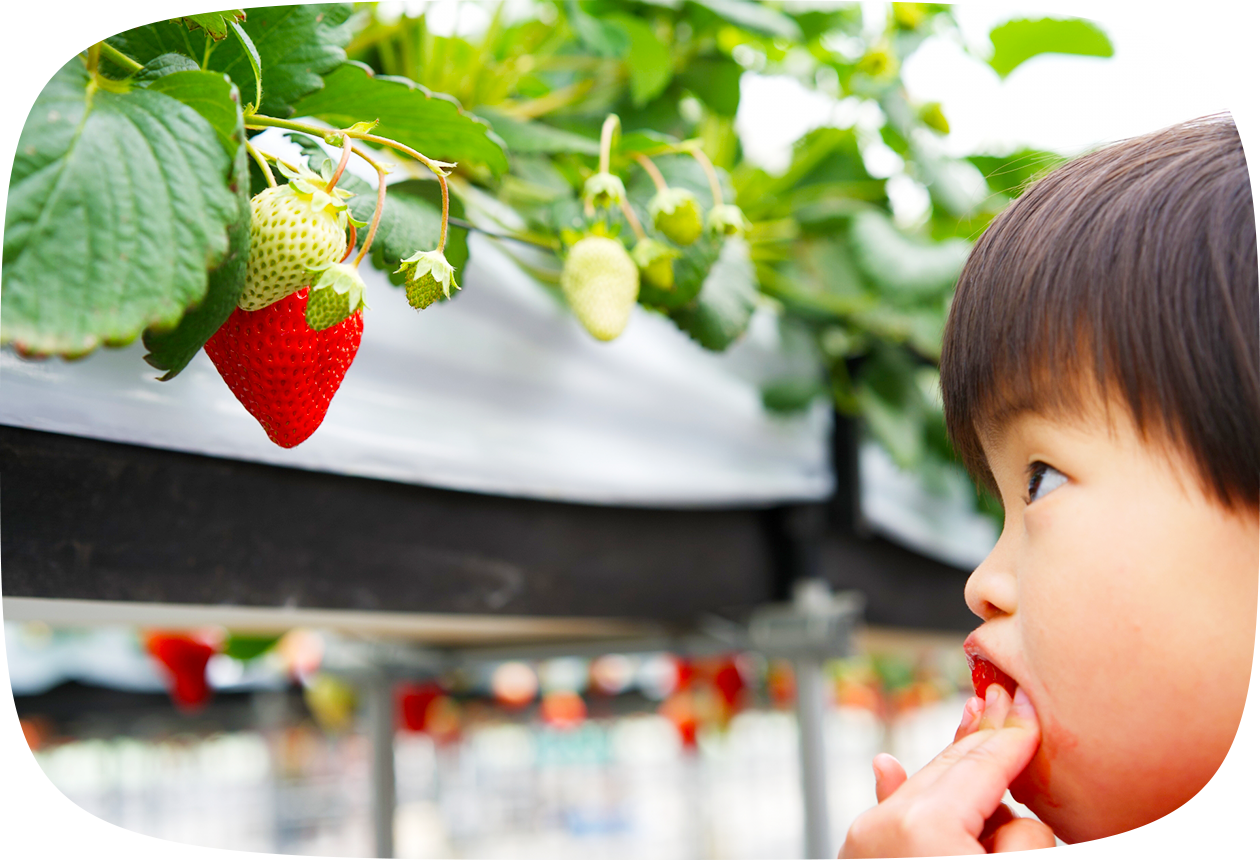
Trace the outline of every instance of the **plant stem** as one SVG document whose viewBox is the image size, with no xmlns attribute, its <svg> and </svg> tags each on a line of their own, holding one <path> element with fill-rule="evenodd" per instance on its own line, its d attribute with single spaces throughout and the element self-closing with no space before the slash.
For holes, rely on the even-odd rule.
<svg viewBox="0 0 1260 860">
<path fill-rule="evenodd" d="M 375 209 L 368 233 L 363 245 L 354 261 L 353 265 L 357 267 L 365 257 L 375 237 L 381 218 L 386 195 L 387 184 L 386 179 L 386 172 L 383 167 L 377 166 L 378 181 L 377 198 Z"/>
<path fill-rule="evenodd" d="M 264 155 L 258 151 L 248 139 L 245 143 L 247 151 L 258 165 L 266 180 L 269 187 L 276 187 L 277 183 Z"/>
<path fill-rule="evenodd" d="M 378 144 L 400 151 L 423 164 L 433 172 L 441 187 L 443 203 L 442 226 L 437 250 L 441 253 L 444 249 L 448 229 L 449 207 L 449 191 L 446 178 L 449 168 L 454 168 L 454 164 L 430 159 L 412 148 L 392 139 L 368 133 L 342 129 L 340 133 L 345 136 L 347 147 L 351 138 Z M 246 127 L 254 128 L 277 127 L 326 137 L 331 130 L 305 123 L 286 120 L 254 114 L 245 117 Z M 378 224 L 385 195 L 384 168 L 360 151 L 360 155 L 377 169 L 380 182 L 378 190 L 378 204 L 369 233 L 355 265 L 362 259 L 373 238 Z"/>
<path fill-rule="evenodd" d="M 339 262 L 344 263 L 354 251 L 357 240 L 357 230 L 354 223 L 348 224 L 349 230 L 347 249 L 343 256 Z"/>
<path fill-rule="evenodd" d="M 500 233 L 485 229 L 462 219 L 451 217 L 447 219 L 451 226 L 479 233 L 495 239 L 515 241 L 553 251 L 558 249 L 558 243 L 553 240 L 544 239 L 531 234 L 520 234 Z"/>
<path fill-rule="evenodd" d="M 609 173 L 612 142 L 613 135 L 620 129 L 619 117 L 615 114 L 609 114 L 603 124 L 601 131 L 599 172 L 604 173 Z"/>
<path fill-rule="evenodd" d="M 77 39 L 85 45 L 92 44 L 92 34 L 58 11 L 54 9 L 48 20 L 72 37 Z M 126 69 L 133 74 L 140 71 L 144 66 L 124 54 L 108 42 L 101 42 L 101 55 L 120 68 Z"/>
<path fill-rule="evenodd" d="M 693 145 L 686 148 L 690 153 L 700 164 L 704 170 L 708 179 L 713 200 L 714 206 L 723 205 L 724 201 L 716 170 L 708 157 L 698 145 Z"/>
<path fill-rule="evenodd" d="M 635 234 L 637 239 L 641 241 L 647 237 L 637 217 L 629 203 L 624 197 L 620 203 L 620 207 Z"/>
<path fill-rule="evenodd" d="M 347 136 L 344 140 L 341 157 L 337 167 L 326 186 L 326 189 L 330 194 L 342 175 L 349 161 L 352 149 L 352 144 L 351 139 Z"/>
<path fill-rule="evenodd" d="M 663 192 L 668 190 L 668 186 L 662 174 L 653 162 L 645 155 L 641 153 L 635 153 L 633 157 L 643 168 L 650 177 L 658 191 Z"/>
<path fill-rule="evenodd" d="M 87 43 L 87 74 L 96 74 L 97 65 L 101 65 L 101 46 L 105 41 L 105 10 L 106 0 L 97 0 L 96 9 L 96 16 L 92 20 L 92 34 Z"/>
</svg>

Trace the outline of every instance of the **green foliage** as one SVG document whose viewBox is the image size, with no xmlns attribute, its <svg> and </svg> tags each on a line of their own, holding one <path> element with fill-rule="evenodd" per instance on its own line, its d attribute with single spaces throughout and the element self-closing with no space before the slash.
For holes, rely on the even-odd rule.
<svg viewBox="0 0 1260 860">
<path fill-rule="evenodd" d="M 212 39 L 222 39 L 227 35 L 231 25 L 244 19 L 244 14 L 236 0 L 144 0 L 144 5 L 152 17 L 160 21 L 173 21 L 177 24 L 186 24 L 190 30 L 201 29 Z"/>
<path fill-rule="evenodd" d="M 121 33 L 107 40 L 113 47 L 143 64 L 164 53 L 182 53 L 201 63 L 205 69 L 227 73 L 242 92 L 253 93 L 256 89 L 255 61 L 265 70 L 266 82 L 260 112 L 285 118 L 294 115 L 293 103 L 322 86 L 322 76 L 330 72 L 345 60 L 344 47 L 351 35 L 347 23 L 353 8 L 350 3 L 251 8 L 242 27 L 255 49 L 256 57 L 237 39 L 214 40 L 201 30 L 191 32 L 177 21 L 161 21 Z"/>
<path fill-rule="evenodd" d="M 151 88 L 101 85 L 77 56 L 63 66 L 41 93 L 22 132 L 11 178 L 4 239 L 4 296 L 1 341 L 28 353 L 82 355 L 102 344 L 128 344 L 146 328 L 171 329 L 177 324 L 187 308 L 203 300 L 207 289 L 207 268 L 218 264 L 228 250 L 228 228 L 239 220 L 239 201 L 227 187 L 234 163 L 211 122 L 181 100 Z M 225 85 L 221 76 L 202 72 L 179 73 L 204 76 L 206 87 Z M 188 83 L 183 92 L 199 91 L 197 84 Z"/>
<path fill-rule="evenodd" d="M 1114 56 L 1114 49 L 1108 36 L 1092 22 L 1078 18 L 1013 19 L 996 27 L 989 34 L 995 50 L 988 64 L 1004 79 L 1016 68 L 1033 57 L 1051 53 L 1103 57 Z"/>
<path fill-rule="evenodd" d="M 192 106 L 203 104 L 212 124 L 233 160 L 231 173 L 228 178 L 228 189 L 236 198 L 236 217 L 228 226 L 229 245 L 227 255 L 208 273 L 208 284 L 205 297 L 188 311 L 174 328 L 168 331 L 146 330 L 143 340 L 147 353 L 144 358 L 151 366 L 167 372 L 160 379 L 167 381 L 177 376 L 231 314 L 244 287 L 250 247 L 250 191 L 248 158 L 244 145 L 244 129 L 240 112 L 235 111 L 230 135 L 225 136 L 219 124 L 225 120 L 220 109 L 226 104 L 236 104 L 239 100 L 234 86 L 224 99 L 193 98 L 198 89 L 193 85 L 195 78 L 184 84 L 183 79 L 195 76 L 227 83 L 221 76 L 200 72 L 178 72 L 154 83 L 150 90 L 167 83 L 165 92 L 178 98 L 180 93 L 186 94 L 191 100 L 181 99 Z M 173 80 L 180 84 L 177 88 L 169 85 Z"/>
<path fill-rule="evenodd" d="M 452 97 L 432 93 L 409 79 L 375 75 L 369 68 L 358 63 L 345 63 L 326 76 L 323 87 L 298 103 L 296 110 L 300 115 L 316 117 L 337 127 L 347 127 L 367 117 L 380 121 L 373 133 L 396 140 L 439 160 L 481 162 L 499 173 L 508 167 L 502 143 L 485 122 L 465 112 Z"/>
</svg>

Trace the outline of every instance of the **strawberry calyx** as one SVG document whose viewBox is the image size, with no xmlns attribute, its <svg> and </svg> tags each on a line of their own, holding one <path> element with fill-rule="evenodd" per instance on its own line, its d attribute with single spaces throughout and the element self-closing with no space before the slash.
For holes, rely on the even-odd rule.
<svg viewBox="0 0 1260 860">
<path fill-rule="evenodd" d="M 395 274 L 404 274 L 406 286 L 410 289 L 423 283 L 427 285 L 426 277 L 431 279 L 442 291 L 446 299 L 450 298 L 452 289 L 460 289 L 454 278 L 454 269 L 440 250 L 420 251 L 401 261 Z"/>
<path fill-rule="evenodd" d="M 367 223 L 355 220 L 349 211 L 347 200 L 354 194 L 340 187 L 328 188 L 333 175 L 333 168 L 331 162 L 325 162 L 319 174 L 301 165 L 295 171 L 283 163 L 277 163 L 278 170 L 290 180 L 285 188 L 298 199 L 308 202 L 312 213 L 317 214 L 325 213 L 336 217 L 340 227 L 345 228 L 348 223 L 352 223 L 357 227 L 363 227 Z"/>
<path fill-rule="evenodd" d="M 721 204 L 713 207 L 710 211 L 708 217 L 708 228 L 718 235 L 731 236 L 742 234 L 749 226 L 748 222 L 740 208 L 733 204 Z"/>
<path fill-rule="evenodd" d="M 619 177 L 605 171 L 601 171 L 592 175 L 585 181 L 583 192 L 583 201 L 597 207 L 603 207 L 620 206 L 626 195 L 624 185 Z"/>
<path fill-rule="evenodd" d="M 674 286 L 673 260 L 682 256 L 681 252 L 657 240 L 650 238 L 644 238 L 637 243 L 631 252 L 631 256 L 646 281 L 659 289 L 672 290 Z"/>
<path fill-rule="evenodd" d="M 658 191 L 650 200 L 648 206 L 649 215 L 654 219 L 662 214 L 671 215 L 681 206 L 697 203 L 697 197 L 690 191 L 684 188 L 668 187 Z"/>
</svg>

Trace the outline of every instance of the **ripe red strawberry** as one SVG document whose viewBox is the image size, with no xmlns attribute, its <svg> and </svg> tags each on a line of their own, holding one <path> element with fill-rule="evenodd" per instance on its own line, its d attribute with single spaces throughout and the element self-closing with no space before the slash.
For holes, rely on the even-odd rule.
<svg viewBox="0 0 1260 860">
<path fill-rule="evenodd" d="M 321 425 L 332 398 L 358 352 L 363 328 L 362 310 L 326 330 L 312 331 L 305 318 L 309 288 L 304 288 L 258 311 L 244 311 L 238 307 L 205 346 L 205 350 L 234 395 L 259 422 L 271 440 L 281 447 L 292 448 L 306 439 Z"/>
<path fill-rule="evenodd" d="M 145 642 L 146 650 L 166 668 L 170 676 L 170 694 L 174 702 L 182 711 L 193 711 L 200 709 L 210 699 L 210 691 L 205 674 L 207 663 L 216 650 L 207 643 L 183 634 L 154 633 L 148 636 Z"/>
<path fill-rule="evenodd" d="M 1013 699 L 1017 686 L 1017 682 L 991 662 L 975 654 L 968 654 L 968 660 L 970 665 L 974 692 L 977 697 L 984 698 L 988 687 L 995 683 L 1000 684 Z"/>
</svg>

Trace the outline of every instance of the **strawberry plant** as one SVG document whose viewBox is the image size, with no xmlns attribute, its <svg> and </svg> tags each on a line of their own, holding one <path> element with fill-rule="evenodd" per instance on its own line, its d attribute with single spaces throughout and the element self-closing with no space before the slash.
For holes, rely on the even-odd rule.
<svg viewBox="0 0 1260 860">
<path fill-rule="evenodd" d="M 12 167 L 5 229 L 0 342 L 27 357 L 75 357 L 142 339 L 146 361 L 172 381 L 203 346 L 238 398 L 279 445 L 298 444 L 316 429 L 370 322 L 360 267 L 364 262 L 386 272 L 414 308 L 433 314 L 459 293 L 469 229 L 488 234 L 601 341 L 621 336 L 639 308 L 662 315 L 704 348 L 721 352 L 741 338 L 757 308 L 773 315 L 798 370 L 764 379 L 765 408 L 793 413 L 822 398 L 862 422 L 898 464 L 942 488 L 964 479 L 952 459 L 934 386 L 941 331 L 955 276 L 974 236 L 1055 155 L 1030 151 L 958 158 L 946 154 L 949 120 L 939 104 L 915 102 L 901 82 L 901 68 L 927 38 L 952 39 L 967 52 L 947 5 L 892 3 L 881 22 L 857 6 L 702 0 L 674 3 L 615 0 L 538 0 L 527 8 L 498 3 L 469 4 L 478 25 L 442 35 L 424 15 L 389 15 L 369 2 L 262 7 L 169 19 L 116 34 L 70 59 L 49 82 L 30 111 Z M 799 136 L 784 164 L 772 168 L 749 157 L 737 120 L 746 82 L 756 75 L 784 77 L 851 110 Z M 998 26 L 989 63 L 1001 77 L 1039 51 L 1108 55 L 1107 37 L 1087 22 L 1033 21 Z M 894 184 L 918 189 L 919 211 L 897 204 Z M 274 142 L 283 134 L 299 147 L 301 159 L 279 157 Z M 346 169 L 355 158 L 377 175 L 375 187 Z M 522 242 L 552 257 L 520 255 Z"/>
</svg>

